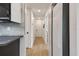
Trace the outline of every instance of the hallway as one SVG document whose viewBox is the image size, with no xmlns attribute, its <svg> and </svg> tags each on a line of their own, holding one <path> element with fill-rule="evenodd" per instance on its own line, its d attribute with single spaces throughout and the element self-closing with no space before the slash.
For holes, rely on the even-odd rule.
<svg viewBox="0 0 79 59">
<path fill-rule="evenodd" d="M 26 27 L 26 30 L 25 28 L 26 34 L 26 39 L 27 37 L 26 42 L 26 55 L 29 56 L 27 55 L 32 56 L 47 56 L 51 55 L 51 45 L 50 40 L 51 42 L 51 35 L 50 37 L 51 33 L 51 8 L 50 3 L 43 4 L 41 3 L 39 4 L 26 4 L 26 25 L 25 23 Z"/>
<path fill-rule="evenodd" d="M 77 3 L 0 3 L 0 56 L 79 56 L 79 3 L 75 4 Z"/>
<path fill-rule="evenodd" d="M 34 42 L 32 48 L 28 48 L 26 49 L 27 51 L 29 56 L 48 56 L 48 49 L 47 45 L 46 45 L 44 40 L 43 37 L 36 37 Z"/>
</svg>

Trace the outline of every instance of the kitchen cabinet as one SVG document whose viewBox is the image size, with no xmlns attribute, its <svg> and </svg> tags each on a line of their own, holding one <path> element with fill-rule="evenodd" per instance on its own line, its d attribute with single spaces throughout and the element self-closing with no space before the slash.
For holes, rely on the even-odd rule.
<svg viewBox="0 0 79 59">
<path fill-rule="evenodd" d="M 11 3 L 11 21 L 18 23 L 21 23 L 21 4 L 19 3 Z"/>
</svg>

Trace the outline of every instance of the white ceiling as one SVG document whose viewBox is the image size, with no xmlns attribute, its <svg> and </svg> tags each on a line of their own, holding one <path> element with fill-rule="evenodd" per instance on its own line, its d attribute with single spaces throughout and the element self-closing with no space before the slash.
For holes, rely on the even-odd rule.
<svg viewBox="0 0 79 59">
<path fill-rule="evenodd" d="M 45 15 L 45 14 L 48 9 L 50 5 L 50 3 L 28 3 L 28 7 L 30 7 L 33 13 L 34 19 L 40 19 L 38 18 L 43 19 Z M 37 11 L 40 10 L 40 12 Z"/>
</svg>

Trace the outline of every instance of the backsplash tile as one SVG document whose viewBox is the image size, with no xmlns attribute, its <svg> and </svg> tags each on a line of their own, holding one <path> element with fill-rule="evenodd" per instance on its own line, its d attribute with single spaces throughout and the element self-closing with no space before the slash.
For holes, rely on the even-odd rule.
<svg viewBox="0 0 79 59">
<path fill-rule="evenodd" d="M 13 36 L 22 35 L 24 34 L 24 23 L 20 24 L 14 23 L 0 23 L 0 36 L 8 36 L 11 35 L 9 36 L 15 35 Z"/>
</svg>

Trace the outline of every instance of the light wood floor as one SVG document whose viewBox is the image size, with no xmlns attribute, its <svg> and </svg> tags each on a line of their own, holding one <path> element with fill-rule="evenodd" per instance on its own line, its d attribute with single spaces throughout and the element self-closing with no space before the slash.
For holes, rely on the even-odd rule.
<svg viewBox="0 0 79 59">
<path fill-rule="evenodd" d="M 29 55 L 27 56 L 48 56 L 48 48 L 46 44 L 45 43 L 44 39 L 41 37 L 36 37 L 34 42 L 32 48 L 26 48 L 27 53 L 25 53 Z"/>
</svg>

